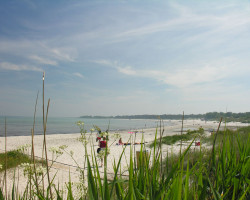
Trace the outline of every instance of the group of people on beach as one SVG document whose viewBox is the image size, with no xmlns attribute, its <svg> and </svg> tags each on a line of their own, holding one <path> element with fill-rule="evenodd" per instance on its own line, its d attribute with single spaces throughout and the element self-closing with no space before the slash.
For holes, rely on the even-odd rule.
<svg viewBox="0 0 250 200">
<path fill-rule="evenodd" d="M 108 146 L 107 141 L 108 143 L 108 137 L 102 135 L 102 134 L 101 130 L 98 130 L 96 137 L 96 142 L 98 142 L 98 145 L 97 152 L 99 155 L 101 151 L 105 151 L 105 150 Z M 138 142 L 132 143 L 125 142 L 127 143 L 122 142 L 122 138 L 120 138 L 117 144 L 116 142 L 116 145 L 140 145 L 145 143 L 143 143 Z M 103 158 L 101 158 L 101 166 L 103 166 Z"/>
<path fill-rule="evenodd" d="M 131 143 L 124 143 L 122 142 L 122 138 L 120 138 L 117 144 L 116 142 L 116 145 L 131 145 Z M 137 145 L 143 144 L 145 143 L 136 142 L 132 144 Z M 147 143 L 147 142 L 146 141 L 146 143 Z"/>
</svg>

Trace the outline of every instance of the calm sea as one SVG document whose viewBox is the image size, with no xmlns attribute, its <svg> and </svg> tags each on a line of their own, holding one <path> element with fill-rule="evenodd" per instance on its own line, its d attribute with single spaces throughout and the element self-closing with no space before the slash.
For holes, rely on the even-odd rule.
<svg viewBox="0 0 250 200">
<path fill-rule="evenodd" d="M 136 129 L 151 128 L 155 128 L 159 122 L 158 120 L 136 119 L 130 119 L 132 120 L 126 119 L 98 119 L 70 117 L 49 117 L 47 124 L 47 134 L 60 134 L 75 133 L 79 133 L 79 129 L 76 124 L 77 121 L 84 121 L 85 125 L 85 128 L 88 132 L 94 126 L 92 125 L 97 125 L 103 131 L 107 130 L 109 125 L 109 130 L 127 130 Z M 31 134 L 31 129 L 33 126 L 33 117 L 16 117 L 10 116 L 12 117 L 6 117 L 7 121 L 7 136 L 23 136 Z M 35 135 L 43 134 L 42 121 L 42 117 L 36 117 Z M 0 136 L 5 136 L 5 117 L 0 117 Z M 166 126 L 170 125 L 171 121 L 164 122 L 165 127 Z"/>
</svg>

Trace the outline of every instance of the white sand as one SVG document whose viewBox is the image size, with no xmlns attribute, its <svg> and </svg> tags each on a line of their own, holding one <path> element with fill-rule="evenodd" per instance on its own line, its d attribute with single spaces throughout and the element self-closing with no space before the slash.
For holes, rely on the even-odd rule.
<svg viewBox="0 0 250 200">
<path fill-rule="evenodd" d="M 47 141 L 47 150 L 51 147 L 58 147 L 61 145 L 67 145 L 67 152 L 73 151 L 74 153 L 73 157 L 80 167 L 83 168 L 85 151 L 82 143 L 77 140 L 81 134 L 79 132 L 74 134 L 63 134 L 47 135 L 46 139 Z M 79 182 L 79 173 L 77 170 L 77 165 L 68 154 L 65 153 L 59 157 L 51 170 L 50 179 L 51 179 L 57 171 L 57 175 L 54 181 L 55 185 L 59 182 L 62 187 L 65 182 L 69 182 L 69 172 L 71 177 L 71 182 Z M 108 143 L 110 150 L 107 160 L 107 168 L 109 173 L 109 177 L 112 177 L 113 167 L 114 160 L 117 163 L 125 146 L 117 145 L 118 140 L 115 141 L 110 135 L 110 140 Z M 184 130 L 191 129 L 197 129 L 202 126 L 208 134 L 208 129 L 214 129 L 216 132 L 219 122 L 207 122 L 199 120 L 184 120 Z M 16 136 L 7 138 L 7 151 L 12 150 L 17 148 L 18 146 L 26 144 L 31 144 L 31 136 Z M 126 176 L 130 155 L 130 148 L 133 148 L 133 151 L 139 151 L 141 147 L 140 145 L 132 145 L 126 147 L 124 154 L 121 161 L 121 170 Z M 120 131 L 116 133 L 122 134 L 121 135 L 123 142 L 141 142 L 142 136 L 142 130 L 137 130 L 136 139 L 134 133 L 128 133 L 128 131 Z M 169 135 L 179 134 L 181 130 L 181 121 L 171 120 L 174 125 L 170 126 L 164 127 L 164 136 Z M 42 152 L 43 136 L 41 135 L 34 136 L 35 155 L 42 158 Z M 156 128 L 150 129 L 143 129 L 144 139 L 148 144 L 154 140 L 155 136 Z M 27 182 L 27 178 L 23 176 L 22 170 L 16 171 L 16 182 L 19 178 L 19 182 L 18 186 L 21 192 L 23 191 Z M 96 135 L 94 132 L 92 136 L 89 132 L 88 135 L 93 142 L 88 143 L 87 148 L 88 154 L 91 154 L 91 143 L 94 144 L 94 150 L 96 153 L 99 144 L 95 141 Z M 176 145 L 170 146 L 164 144 L 163 151 L 163 155 L 166 155 L 167 151 L 175 153 L 179 151 L 180 146 Z M 13 170 L 8 170 L 7 183 L 8 181 L 9 192 L 12 185 L 13 175 Z M 227 127 L 234 127 L 243 126 L 249 124 L 233 123 L 227 123 Z M 0 137 L 0 150 L 3 151 L 5 142 L 4 137 Z M 48 159 L 52 161 L 52 153 L 48 151 Z M 220 131 L 226 126 L 222 122 Z M 100 172 L 103 172 L 104 167 L 99 167 Z M 146 144 L 146 148 L 150 153 L 150 147 L 149 149 Z M 2 172 L 0 178 L 4 177 Z M 111 132 L 112 136 L 115 132 Z"/>
</svg>

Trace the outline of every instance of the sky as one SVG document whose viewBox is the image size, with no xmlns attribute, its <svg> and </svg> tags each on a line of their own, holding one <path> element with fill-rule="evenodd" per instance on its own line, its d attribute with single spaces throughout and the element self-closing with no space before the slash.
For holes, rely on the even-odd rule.
<svg viewBox="0 0 250 200">
<path fill-rule="evenodd" d="M 37 93 L 39 92 L 37 111 L 38 115 L 42 113 L 42 76 L 45 71 L 45 102 L 50 98 L 49 116 L 74 117 L 85 115 L 103 115 L 107 116 L 145 114 L 182 114 L 183 110 L 187 114 L 202 114 L 208 112 L 250 112 L 250 0 L 235 1 L 229 0 L 225 1 L 165 0 L 63 0 L 57 1 L 41 0 L 1 0 L 0 5 L 0 116 L 32 116 L 34 112 Z"/>
</svg>

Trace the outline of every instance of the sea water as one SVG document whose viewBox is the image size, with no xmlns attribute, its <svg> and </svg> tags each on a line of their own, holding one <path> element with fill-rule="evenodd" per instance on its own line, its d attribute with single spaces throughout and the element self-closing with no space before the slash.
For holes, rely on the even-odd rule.
<svg viewBox="0 0 250 200">
<path fill-rule="evenodd" d="M 94 125 L 98 126 L 102 131 L 111 130 L 117 130 L 115 131 L 124 130 L 141 130 L 147 128 L 156 128 L 159 124 L 159 120 L 143 119 L 115 119 L 111 118 L 111 119 L 106 118 L 102 119 L 91 118 L 69 117 L 49 117 L 47 121 L 47 129 L 46 134 L 59 134 L 76 133 L 80 132 L 79 128 L 76 124 L 77 121 L 83 121 L 85 130 L 90 133 L 90 129 L 92 129 Z M 33 121 L 34 121 L 33 117 L 18 117 L 10 116 L 6 118 L 6 128 L 7 136 L 20 136 L 31 135 L 31 130 L 33 127 Z M 35 135 L 43 134 L 43 121 L 42 117 L 36 117 L 35 126 Z M 5 117 L 0 116 L 0 137 L 3 137 L 5 134 Z M 166 127 L 172 123 L 169 121 L 165 121 L 164 124 Z"/>
</svg>

